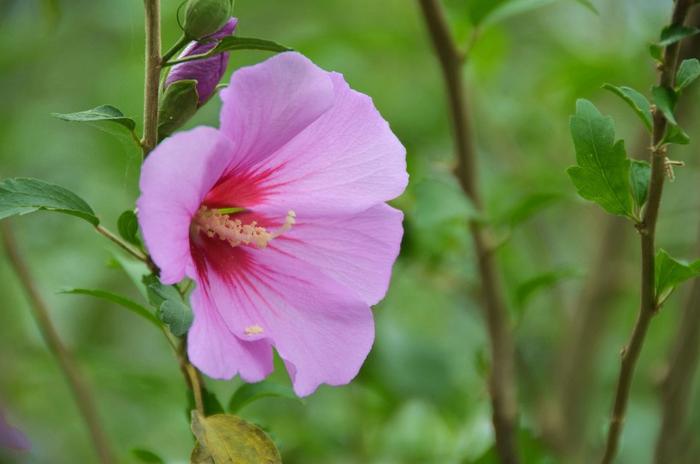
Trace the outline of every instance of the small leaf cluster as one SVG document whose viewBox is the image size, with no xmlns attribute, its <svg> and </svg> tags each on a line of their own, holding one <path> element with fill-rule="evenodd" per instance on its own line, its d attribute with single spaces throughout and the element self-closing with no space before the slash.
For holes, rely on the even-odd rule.
<svg viewBox="0 0 700 464">
<path fill-rule="evenodd" d="M 589 100 L 577 100 L 576 113 L 570 118 L 570 128 L 576 154 L 577 165 L 570 167 L 567 171 L 580 196 L 596 203 L 609 213 L 629 218 L 639 225 L 642 221 L 642 214 L 647 198 L 651 172 L 650 164 L 646 161 L 631 159 L 627 156 L 623 140 L 615 140 L 615 130 L 612 118 L 603 115 Z M 666 121 L 665 132 L 653 150 L 657 151 L 667 144 L 687 144 L 690 138 L 679 125 L 674 112 L 679 94 L 689 85 L 700 76 L 700 62 L 696 58 L 682 61 L 677 72 L 673 88 L 657 86 L 652 88 L 653 105 L 643 94 L 630 87 L 606 84 L 602 87 L 621 98 L 635 113 L 649 132 L 653 132 L 655 111 L 659 112 Z M 671 257 L 666 251 L 660 249 L 655 259 L 656 301 L 658 307 L 665 301 L 678 284 L 700 274 L 700 262 L 689 264 Z M 697 28 L 665 28 L 658 46 L 663 47 L 696 33 Z"/>
</svg>

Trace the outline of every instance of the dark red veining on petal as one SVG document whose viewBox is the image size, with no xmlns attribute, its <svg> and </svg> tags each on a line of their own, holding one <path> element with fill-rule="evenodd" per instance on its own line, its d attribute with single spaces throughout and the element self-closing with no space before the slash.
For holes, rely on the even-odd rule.
<svg viewBox="0 0 700 464">
<path fill-rule="evenodd" d="M 251 256 L 245 249 L 254 245 L 241 245 L 233 247 L 228 243 L 216 237 L 210 237 L 200 232 L 196 237 L 190 236 L 190 250 L 202 285 L 209 286 L 208 273 L 210 269 L 228 283 L 234 285 L 237 278 L 241 275 L 245 275 L 251 269 L 253 262 Z M 272 219 L 252 211 L 245 211 L 231 216 L 247 224 L 254 222 L 269 230 L 273 230 L 281 226 L 283 218 L 276 218 Z"/>
<path fill-rule="evenodd" d="M 214 208 L 233 207 L 231 206 L 250 208 L 263 202 L 270 192 L 270 187 L 265 185 L 266 183 L 274 173 L 274 170 L 266 170 L 258 172 L 242 172 L 234 170 L 221 178 L 204 199 L 203 204 Z"/>
<path fill-rule="evenodd" d="M 259 284 L 262 279 L 267 277 L 267 271 L 262 269 L 256 264 L 252 255 L 244 246 L 231 247 L 227 242 L 201 234 L 197 238 L 192 238 L 190 244 L 192 254 L 199 278 L 200 289 L 211 298 L 209 272 L 214 272 L 229 288 L 239 288 L 238 295 L 250 302 L 249 306 L 254 307 L 250 294 L 254 294 L 260 302 L 266 306 L 271 314 L 275 315 L 275 308 L 259 290 Z M 236 306 L 236 302 L 232 302 L 232 306 Z M 227 308 L 219 308 L 223 310 Z"/>
<path fill-rule="evenodd" d="M 209 293 L 210 283 L 209 273 L 213 272 L 228 286 L 242 290 L 238 295 L 251 301 L 251 293 L 274 313 L 274 309 L 258 289 L 256 281 L 266 277 L 267 269 L 260 269 L 249 250 L 252 245 L 243 245 L 233 246 L 217 237 L 209 237 L 202 232 L 190 237 L 190 247 L 201 287 L 204 292 Z M 274 182 L 274 174 L 284 165 L 274 168 L 259 170 L 232 169 L 219 180 L 203 200 L 202 204 L 210 209 L 236 207 L 245 208 L 245 211 L 230 215 L 231 219 L 238 219 L 244 224 L 254 223 L 272 232 L 284 224 L 285 217 L 267 217 L 255 212 L 255 207 L 264 202 L 268 195 L 275 193 L 275 189 L 284 183 Z"/>
</svg>

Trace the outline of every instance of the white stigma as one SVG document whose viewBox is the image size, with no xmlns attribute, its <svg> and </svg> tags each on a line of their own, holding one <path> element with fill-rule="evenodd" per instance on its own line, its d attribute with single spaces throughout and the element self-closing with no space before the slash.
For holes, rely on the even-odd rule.
<svg viewBox="0 0 700 464">
<path fill-rule="evenodd" d="M 202 205 L 192 220 L 192 227 L 195 232 L 201 232 L 212 238 L 217 237 L 222 240 L 226 241 L 233 247 L 241 245 L 252 245 L 258 248 L 265 248 L 270 241 L 278 237 L 292 228 L 296 220 L 296 216 L 295 212 L 290 210 L 287 214 L 284 224 L 277 230 L 270 232 L 265 228 L 257 225 L 256 220 L 246 225 L 240 219 L 233 219 L 227 214 L 225 214 L 216 209 L 210 209 Z"/>
</svg>

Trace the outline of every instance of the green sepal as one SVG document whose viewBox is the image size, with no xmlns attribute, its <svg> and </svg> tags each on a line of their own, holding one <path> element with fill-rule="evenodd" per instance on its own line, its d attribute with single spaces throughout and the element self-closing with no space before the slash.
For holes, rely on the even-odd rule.
<svg viewBox="0 0 700 464">
<path fill-rule="evenodd" d="M 166 88 L 162 97 L 159 109 L 159 114 L 158 133 L 161 140 L 170 135 L 186 123 L 196 112 L 199 106 L 199 96 L 197 90 L 197 80 L 180 80 L 172 83 Z"/>
<path fill-rule="evenodd" d="M 185 14 L 183 26 L 183 31 L 186 37 L 192 40 L 199 40 L 209 36 L 221 29 L 231 16 L 233 8 L 233 0 L 189 0 L 185 8 Z"/>
<path fill-rule="evenodd" d="M 148 275 L 143 277 L 143 282 L 147 289 L 149 303 L 156 308 L 156 316 L 169 327 L 174 336 L 182 336 L 186 334 L 192 324 L 193 316 L 191 308 L 185 303 L 176 287 L 162 284 L 156 276 L 152 275 Z"/>
</svg>

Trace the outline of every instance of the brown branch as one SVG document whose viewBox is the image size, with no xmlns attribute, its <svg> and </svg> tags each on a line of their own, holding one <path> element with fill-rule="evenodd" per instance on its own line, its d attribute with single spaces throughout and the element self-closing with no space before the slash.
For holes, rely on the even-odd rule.
<svg viewBox="0 0 700 464">
<path fill-rule="evenodd" d="M 686 301 L 671 351 L 668 370 L 661 384 L 661 402 L 662 414 L 661 427 L 657 439 L 655 455 L 656 464 L 681 461 L 682 457 L 689 447 L 685 443 L 686 438 L 695 435 L 686 428 L 693 381 L 697 372 L 700 355 L 700 280 L 694 280 L 691 291 Z M 685 42 L 681 48 L 681 58 L 700 57 L 700 37 L 696 36 Z M 688 23 L 695 26 L 700 26 L 700 9 L 695 9 L 690 16 Z M 700 236 L 697 247 L 700 252 Z"/>
<path fill-rule="evenodd" d="M 62 342 L 50 318 L 47 306 L 40 294 L 28 267 L 19 250 L 10 225 L 7 221 L 2 221 L 0 228 L 3 246 L 11 264 L 29 301 L 32 314 L 46 344 L 55 357 L 61 370 L 67 381 L 76 403 L 92 438 L 92 443 L 101 463 L 106 464 L 111 464 L 116 462 L 111 451 L 109 443 L 100 423 L 95 403 L 90 390 L 76 365 L 74 360 Z"/>
<path fill-rule="evenodd" d="M 641 282 L 641 301 L 639 313 L 628 345 L 622 350 L 621 361 L 621 368 L 618 380 L 605 451 L 601 463 L 608 464 L 612 462 L 616 454 L 625 416 L 633 375 L 646 335 L 650 322 L 657 310 L 657 298 L 654 287 L 655 283 L 654 267 L 655 263 L 655 238 L 656 226 L 666 173 L 665 169 L 666 149 L 661 143 L 667 128 L 667 121 L 662 112 L 657 110 L 653 116 L 651 174 L 648 198 L 642 221 L 637 227 L 641 237 L 641 259 L 642 263 Z M 663 62 L 660 72 L 659 84 L 663 87 L 673 88 L 678 62 L 680 41 L 667 46 L 664 51 Z M 692 0 L 676 0 L 671 21 L 672 26 L 682 25 L 692 4 Z"/>
<path fill-rule="evenodd" d="M 518 462 L 515 434 L 517 415 L 517 407 L 514 377 L 514 346 L 507 313 L 495 269 L 494 259 L 489 247 L 485 230 L 475 221 L 470 221 L 469 227 L 477 258 L 483 301 L 482 308 L 488 328 L 492 363 L 489 379 L 489 389 L 492 405 L 492 416 L 496 440 L 496 448 L 502 464 L 514 464 Z M 427 28 L 441 66 L 447 92 L 457 158 L 456 174 L 463 190 L 477 209 L 481 208 L 475 167 L 476 163 L 467 103 L 461 71 L 464 60 L 451 34 L 438 0 L 418 0 Z"/>
<path fill-rule="evenodd" d="M 158 112 L 159 84 L 161 65 L 160 0 L 144 0 L 145 18 L 145 67 L 144 90 L 144 124 L 143 137 L 141 141 L 144 157 L 148 155 L 155 147 L 158 141 Z"/>
</svg>

